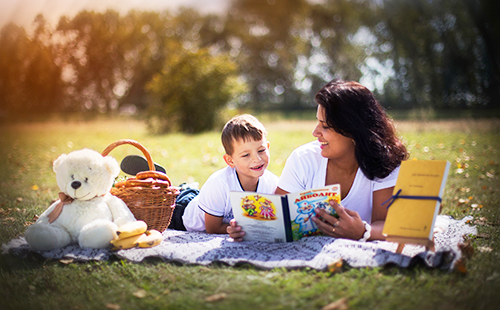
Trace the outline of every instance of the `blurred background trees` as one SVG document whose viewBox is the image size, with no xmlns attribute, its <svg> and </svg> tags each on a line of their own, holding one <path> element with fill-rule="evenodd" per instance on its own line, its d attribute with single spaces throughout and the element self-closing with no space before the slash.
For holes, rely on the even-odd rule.
<svg viewBox="0 0 500 310">
<path fill-rule="evenodd" d="M 41 15 L 36 17 L 30 30 L 9 23 L 0 30 L 0 120 L 5 121 L 65 113 L 76 113 L 89 116 L 134 113 L 146 117 L 151 127 L 160 132 L 175 130 L 198 132 L 212 128 L 219 110 L 228 106 L 256 111 L 278 110 L 293 111 L 312 108 L 314 94 L 327 82 L 334 78 L 357 80 L 369 87 L 387 109 L 491 109 L 500 107 L 500 21 L 495 15 L 500 11 L 495 1 L 479 0 L 416 0 L 412 1 L 390 0 L 369 1 L 365 0 L 235 0 L 225 15 L 202 15 L 195 10 L 183 9 L 175 14 L 168 12 L 129 11 L 125 16 L 111 10 L 102 13 L 84 10 L 73 17 L 61 17 L 57 25 L 50 26 Z"/>
</svg>

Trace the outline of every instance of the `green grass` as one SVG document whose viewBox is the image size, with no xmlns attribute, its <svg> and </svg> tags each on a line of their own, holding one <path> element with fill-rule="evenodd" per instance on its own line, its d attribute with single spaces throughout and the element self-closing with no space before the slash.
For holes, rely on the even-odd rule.
<svg viewBox="0 0 500 310">
<path fill-rule="evenodd" d="M 248 309 L 319 309 L 342 298 L 347 298 L 348 309 L 496 309 L 500 301 L 500 215 L 499 175 L 500 127 L 498 120 L 398 122 L 397 127 L 414 159 L 447 159 L 453 164 L 443 202 L 443 213 L 459 218 L 471 214 L 480 234 L 467 240 L 475 251 L 466 263 L 467 273 L 451 272 L 417 266 L 409 269 L 389 268 L 352 268 L 345 266 L 338 273 L 322 272 L 308 269 L 263 271 L 249 266 L 238 267 L 216 266 L 182 266 L 151 260 L 138 264 L 123 261 L 76 263 L 42 260 L 35 256 L 21 259 L 8 255 L 0 255 L 0 309 Z M 137 140 L 147 147 L 155 161 L 163 165 L 175 184 L 197 181 L 201 186 L 212 172 L 224 166 L 219 133 L 213 132 L 197 135 L 178 134 L 151 136 L 140 122 L 115 120 L 107 122 L 57 122 L 0 126 L 0 243 L 5 243 L 22 234 L 35 215 L 40 213 L 56 198 L 58 190 L 51 164 L 60 154 L 86 147 L 101 151 L 112 142 L 124 138 Z M 312 140 L 313 121 L 265 121 L 271 144 L 271 158 L 270 170 L 279 176 L 287 157 L 295 147 Z M 110 153 L 120 161 L 125 155 L 141 153 L 132 146 L 119 146 Z M 223 294 L 224 298 L 210 302 L 205 299 L 215 294 Z"/>
</svg>

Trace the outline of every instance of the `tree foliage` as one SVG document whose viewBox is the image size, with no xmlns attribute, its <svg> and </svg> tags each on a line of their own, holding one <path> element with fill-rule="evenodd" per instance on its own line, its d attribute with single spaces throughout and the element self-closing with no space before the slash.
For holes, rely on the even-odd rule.
<svg viewBox="0 0 500 310">
<path fill-rule="evenodd" d="M 53 46 L 46 44 L 51 35 L 43 18 L 40 14 L 34 21 L 35 29 L 32 39 L 30 40 L 24 29 L 13 24 L 9 24 L 2 29 L 0 35 L 0 114 L 6 114 L 14 118 L 20 118 L 27 114 L 50 113 L 58 110 L 62 92 L 62 83 L 60 79 L 61 68 L 54 63 L 55 54 Z"/>
<path fill-rule="evenodd" d="M 192 9 L 183 9 L 174 14 L 168 11 L 152 12 L 131 10 L 125 16 L 111 10 L 104 12 L 82 11 L 73 17 L 62 17 L 53 30 L 40 14 L 29 30 L 9 23 L 0 30 L 0 117 L 6 119 L 57 112 L 76 112 L 92 115 L 100 113 L 116 114 L 129 106 L 149 114 L 158 128 L 173 129 L 196 132 L 211 127 L 218 109 L 228 104 L 251 109 L 303 109 L 313 105 L 313 96 L 320 87 L 333 78 L 358 80 L 370 87 L 385 106 L 401 108 L 474 108 L 497 107 L 500 100 L 500 23 L 496 15 L 499 6 L 495 1 L 479 0 L 419 0 L 409 1 L 387 0 L 374 1 L 362 0 L 233 0 L 227 13 L 222 15 L 203 15 Z M 205 118 L 192 123 L 186 116 L 203 110 Z"/>
<path fill-rule="evenodd" d="M 150 109 L 151 114 L 150 121 L 150 126 L 162 132 L 178 129 L 184 132 L 200 132 L 214 128 L 217 112 L 229 102 L 233 102 L 246 91 L 244 83 L 238 79 L 237 65 L 229 59 L 227 55 L 212 55 L 205 49 L 201 49 L 194 52 L 181 52 L 169 58 L 161 73 L 156 74 L 148 85 L 148 89 L 155 100 Z"/>
<path fill-rule="evenodd" d="M 495 40 L 494 34 L 500 34 L 500 22 L 487 11 L 493 8 L 490 1 L 451 0 L 447 1 L 421 1 L 403 2 L 395 0 L 385 0 L 381 11 L 383 18 L 375 29 L 381 44 L 388 44 L 387 52 L 378 57 L 392 60 L 395 76 L 387 86 L 394 88 L 389 92 L 400 92 L 400 105 L 414 107 L 431 107 L 438 108 L 484 106 L 497 104 L 499 97 L 499 60 L 500 52 L 497 36 Z"/>
</svg>

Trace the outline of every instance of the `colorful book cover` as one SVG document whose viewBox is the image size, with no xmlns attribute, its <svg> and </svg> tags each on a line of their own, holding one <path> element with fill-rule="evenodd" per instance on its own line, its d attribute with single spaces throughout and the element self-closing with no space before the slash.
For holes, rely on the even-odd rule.
<svg viewBox="0 0 500 310">
<path fill-rule="evenodd" d="M 335 210 L 330 206 L 333 201 L 340 203 L 340 186 L 336 184 L 316 189 L 309 190 L 283 195 L 264 194 L 249 192 L 230 192 L 230 196 L 234 217 L 243 230 L 246 234 L 244 240 L 272 242 L 288 242 L 295 241 L 303 237 L 315 235 L 321 233 L 312 219 L 316 214 L 314 209 L 321 208 L 327 210 L 330 214 L 335 215 Z"/>
<path fill-rule="evenodd" d="M 426 238 L 432 241 L 435 220 L 439 212 L 446 182 L 450 167 L 449 161 L 425 160 L 411 160 L 402 162 L 395 187 L 393 193 L 393 197 L 388 204 L 388 212 L 383 231 L 383 234 L 387 236 L 413 238 Z"/>
</svg>

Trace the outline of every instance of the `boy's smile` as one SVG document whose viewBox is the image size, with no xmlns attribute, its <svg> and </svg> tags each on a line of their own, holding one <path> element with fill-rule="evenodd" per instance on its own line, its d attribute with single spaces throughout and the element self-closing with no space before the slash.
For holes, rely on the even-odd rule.
<svg viewBox="0 0 500 310">
<path fill-rule="evenodd" d="M 255 171 L 259 171 L 263 170 L 263 169 L 265 165 L 266 164 L 262 164 L 262 165 L 255 167 L 250 167 L 250 169 Z"/>
</svg>

